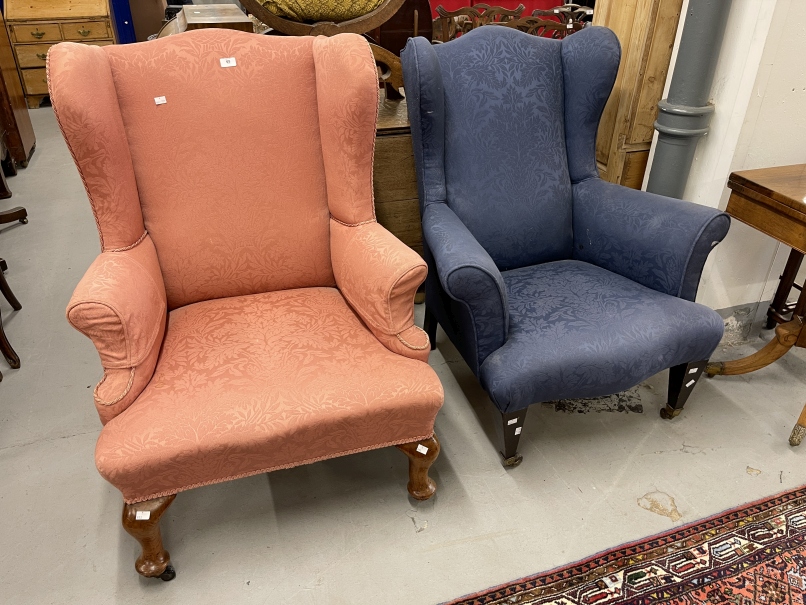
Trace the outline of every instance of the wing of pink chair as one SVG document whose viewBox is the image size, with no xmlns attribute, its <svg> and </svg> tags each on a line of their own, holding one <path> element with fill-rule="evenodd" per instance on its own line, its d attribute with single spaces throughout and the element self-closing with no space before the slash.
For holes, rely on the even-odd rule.
<svg viewBox="0 0 806 605">
<path fill-rule="evenodd" d="M 331 215 L 330 230 L 333 269 L 337 285 L 350 304 L 381 342 L 393 352 L 426 362 L 430 349 L 427 334 L 414 324 L 413 311 L 414 296 L 427 275 L 427 267 L 422 258 L 375 221 L 372 176 L 376 120 L 360 119 L 369 110 L 377 112 L 377 91 L 362 85 L 371 77 L 375 77 L 375 64 L 369 48 L 336 38 L 332 39 L 319 38 L 313 45 L 318 76 L 317 85 L 323 153 L 328 186 L 328 203 Z M 355 74 L 363 74 L 364 78 L 354 78 Z"/>
<path fill-rule="evenodd" d="M 103 52 L 94 49 L 79 60 L 67 60 L 63 68 L 48 72 L 53 79 L 54 109 L 86 188 L 99 232 L 102 253 L 90 267 L 78 286 L 68 306 L 67 317 L 72 325 L 91 339 L 98 350 L 105 374 L 94 390 L 95 404 L 104 425 L 133 403 L 151 379 L 164 334 L 167 311 L 166 293 L 154 245 L 145 231 L 130 153 L 109 65 Z M 71 103 L 61 103 L 60 94 L 65 86 L 70 88 Z M 81 86 L 69 86 L 74 81 L 81 81 Z"/>
<path fill-rule="evenodd" d="M 417 499 L 428 499 L 437 489 L 427 472 L 440 451 L 433 424 L 444 397 L 438 378 L 427 364 L 428 338 L 413 322 L 413 296 L 427 274 L 424 261 L 375 222 L 372 195 L 372 165 L 377 104 L 377 79 L 371 51 L 363 37 L 347 34 L 328 38 L 259 36 L 221 29 L 193 31 L 141 44 L 98 47 L 63 42 L 49 51 L 48 68 L 51 101 L 87 190 L 100 232 L 102 251 L 76 289 L 67 311 L 69 321 L 94 341 L 105 373 L 94 394 L 103 425 L 94 456 L 100 474 L 124 494 L 123 526 L 144 547 L 135 569 L 144 576 L 171 579 L 175 574 L 160 536 L 159 519 L 179 491 L 394 444 L 409 457 L 409 493 Z M 234 66 L 224 68 L 221 58 L 235 58 Z"/>
<path fill-rule="evenodd" d="M 67 320 L 78 330 L 90 338 L 97 349 L 104 369 L 104 376 L 94 390 L 95 405 L 103 423 L 107 423 L 133 403 L 151 380 L 165 332 L 167 309 L 166 295 L 154 245 L 148 235 L 128 250 L 105 252 L 98 256 L 79 283 L 67 308 Z"/>
</svg>

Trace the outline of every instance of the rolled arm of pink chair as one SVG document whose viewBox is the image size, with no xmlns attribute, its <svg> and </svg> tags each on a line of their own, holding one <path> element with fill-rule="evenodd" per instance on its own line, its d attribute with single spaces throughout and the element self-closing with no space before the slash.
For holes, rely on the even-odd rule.
<svg viewBox="0 0 806 605">
<path fill-rule="evenodd" d="M 414 324 L 413 310 L 416 291 L 427 275 L 427 265 L 419 255 L 400 241 L 375 221 L 350 226 L 331 220 L 331 249 L 332 263 L 337 285 L 345 298 L 382 344 L 395 353 L 427 363 L 430 350 L 429 339 L 425 332 Z"/>
<path fill-rule="evenodd" d="M 93 391 L 96 407 L 104 425 L 124 410 L 141 394 L 153 375 L 166 326 L 167 308 L 165 288 L 155 248 L 149 236 L 145 237 L 130 249 L 101 253 L 91 265 L 76 288 L 67 308 L 67 318 L 70 324 L 92 340 L 99 354 L 104 370 L 104 376 Z"/>
</svg>

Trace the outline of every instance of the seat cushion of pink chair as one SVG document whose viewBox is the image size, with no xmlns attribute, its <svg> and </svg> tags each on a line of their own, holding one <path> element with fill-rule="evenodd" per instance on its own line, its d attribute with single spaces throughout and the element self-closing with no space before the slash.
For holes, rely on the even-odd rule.
<svg viewBox="0 0 806 605">
<path fill-rule="evenodd" d="M 432 434 L 434 420 L 443 400 L 442 386 L 433 370 L 424 363 L 392 353 L 377 340 L 334 288 L 306 288 L 204 301 L 173 310 L 169 314 L 165 340 L 153 378 L 134 404 L 103 427 L 96 449 L 96 465 L 103 476 L 123 492 L 126 502 L 137 502 L 204 485 L 365 450 L 424 439 Z"/>
</svg>

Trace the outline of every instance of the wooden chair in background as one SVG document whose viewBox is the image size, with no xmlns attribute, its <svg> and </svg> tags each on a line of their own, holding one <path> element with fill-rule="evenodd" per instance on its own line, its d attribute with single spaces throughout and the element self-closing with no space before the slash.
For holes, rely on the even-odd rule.
<svg viewBox="0 0 806 605">
<path fill-rule="evenodd" d="M 16 369 L 20 367 L 20 359 L 12 347 L 4 333 L 2 321 L 2 315 L 0 312 L 0 352 L 7 361 L 12 369 Z M 4 273 L 8 268 L 5 260 L 0 257 L 0 292 L 10 304 L 14 310 L 19 310 L 23 307 L 11 290 L 5 278 Z M 28 223 L 27 212 L 24 207 L 17 207 L 7 211 L 0 212 L 0 225 L 19 221 L 18 222 L 24 224 Z M 0 374 L 0 381 L 2 381 L 2 374 Z"/>
</svg>

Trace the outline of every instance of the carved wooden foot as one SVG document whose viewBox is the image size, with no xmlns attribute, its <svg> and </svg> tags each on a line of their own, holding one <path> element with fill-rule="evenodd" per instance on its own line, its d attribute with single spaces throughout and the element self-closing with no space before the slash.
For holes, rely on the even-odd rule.
<svg viewBox="0 0 806 605">
<path fill-rule="evenodd" d="M 683 364 L 670 368 L 667 405 L 661 409 L 660 414 L 663 419 L 672 419 L 680 414 L 690 394 L 706 368 L 707 360 L 704 360 L 687 364 Z"/>
<path fill-rule="evenodd" d="M 409 457 L 409 481 L 407 487 L 409 494 L 417 500 L 426 500 L 432 497 L 436 491 L 436 484 L 428 475 L 428 471 L 440 453 L 440 445 L 435 434 L 433 436 L 423 440 L 399 445 L 397 447 Z"/>
<path fill-rule="evenodd" d="M 761 350 L 747 357 L 733 361 L 709 363 L 706 370 L 709 377 L 717 375 L 739 375 L 755 371 L 769 365 L 781 357 L 793 347 L 798 341 L 803 325 L 800 318 L 796 317 L 792 320 L 779 325 L 775 328 L 775 337 Z"/>
<path fill-rule="evenodd" d="M 135 567 L 138 573 L 145 577 L 158 577 L 165 581 L 170 581 L 177 575 L 171 563 L 169 554 L 163 547 L 159 524 L 161 516 L 177 496 L 171 495 L 133 504 L 124 504 L 122 522 L 124 529 L 138 541 L 142 548 L 142 553 L 136 560 Z"/>
<path fill-rule="evenodd" d="M 790 446 L 796 446 L 800 445 L 806 433 L 806 405 L 804 405 L 797 422 L 793 429 L 789 439 Z"/>
<path fill-rule="evenodd" d="M 521 463 L 523 458 L 517 451 L 518 445 L 528 408 L 528 407 L 518 411 L 507 413 L 501 413 L 501 453 L 503 457 L 503 463 L 505 467 L 512 468 L 516 467 Z"/>
</svg>

